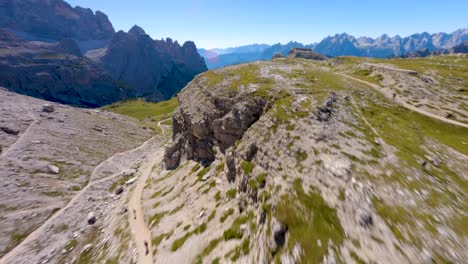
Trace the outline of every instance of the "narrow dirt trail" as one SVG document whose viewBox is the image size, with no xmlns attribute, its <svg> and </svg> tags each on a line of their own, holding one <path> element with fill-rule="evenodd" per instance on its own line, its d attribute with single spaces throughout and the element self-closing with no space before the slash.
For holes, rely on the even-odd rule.
<svg viewBox="0 0 468 264">
<path fill-rule="evenodd" d="M 141 174 L 138 179 L 136 186 L 133 191 L 128 204 L 129 212 L 129 223 L 136 245 L 138 253 L 138 263 L 143 264 L 152 264 L 153 262 L 152 241 L 151 232 L 145 221 L 143 207 L 141 202 L 142 198 L 142 194 L 148 178 L 151 176 L 154 166 L 161 163 L 163 158 L 163 148 L 160 148 L 154 155 L 150 156 L 148 161 L 141 167 Z M 162 124 L 165 120 L 158 121 L 158 126 L 162 129 L 162 133 L 158 136 L 162 136 L 166 133 Z"/>
<path fill-rule="evenodd" d="M 25 138 L 29 133 L 29 132 L 34 125 L 36 125 L 39 121 L 35 116 L 31 114 L 34 117 L 32 117 L 34 120 L 29 126 L 20 136 L 12 145 L 10 145 L 8 149 L 2 153 L 1 152 L 0 158 L 4 158 L 11 150 L 15 149 L 15 146 L 19 144 L 25 140 Z"/>
<path fill-rule="evenodd" d="M 151 232 L 145 221 L 141 200 L 143 191 L 147 180 L 151 175 L 153 167 L 162 161 L 163 151 L 159 150 L 156 155 L 150 157 L 148 162 L 143 165 L 141 174 L 139 178 L 128 203 L 129 213 L 129 223 L 136 245 L 138 253 L 138 263 L 151 264 L 153 263 L 153 257 L 151 239 L 152 241 Z"/>
<path fill-rule="evenodd" d="M 377 64 L 373 63 L 369 63 L 365 62 L 362 64 L 369 66 L 377 68 L 385 69 L 386 70 L 395 71 L 408 74 L 417 74 L 417 72 L 412 70 L 402 69 L 394 67 L 382 65 Z"/>
<path fill-rule="evenodd" d="M 464 124 L 464 123 L 453 120 L 448 119 L 443 117 L 426 111 L 422 109 L 416 107 L 405 102 L 400 98 L 396 97 L 394 100 L 395 101 L 404 107 L 412 111 L 417 112 L 421 114 L 450 124 L 468 128 L 468 124 Z M 391 91 L 378 85 L 341 73 L 337 73 L 340 75 L 346 78 L 365 84 L 373 88 L 382 94 L 386 97 L 391 100 L 393 100 L 393 94 Z"/>
<path fill-rule="evenodd" d="M 0 264 L 6 263 L 4 264 L 14 263 L 15 256 L 20 252 L 27 250 L 28 244 L 32 242 L 39 237 L 47 235 L 47 229 L 52 222 L 57 218 L 61 216 L 67 209 L 71 208 L 88 189 L 98 184 L 117 177 L 121 175 L 123 171 L 120 171 L 107 177 L 92 181 L 91 181 L 81 190 L 62 208 L 55 213 L 45 221 L 42 225 L 37 228 L 32 232 L 20 243 L 16 247 L 11 250 L 0 259 Z M 146 141 L 138 147 L 124 152 L 118 153 L 103 161 L 100 165 L 107 162 L 112 161 L 115 156 L 122 155 L 135 151 L 146 146 L 150 141 L 154 139 L 154 137 Z M 97 170 L 98 166 L 94 169 L 90 179 L 92 179 Z"/>
</svg>

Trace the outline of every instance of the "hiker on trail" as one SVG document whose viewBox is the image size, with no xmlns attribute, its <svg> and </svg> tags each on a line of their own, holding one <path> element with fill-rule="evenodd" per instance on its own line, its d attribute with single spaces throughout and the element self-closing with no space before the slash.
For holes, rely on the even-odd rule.
<svg viewBox="0 0 468 264">
<path fill-rule="evenodd" d="M 144 241 L 144 244 L 146 249 L 146 253 L 144 254 L 148 255 L 149 253 L 148 242 L 146 241 Z"/>
<path fill-rule="evenodd" d="M 393 100 L 395 100 L 396 96 L 395 92 L 394 94 L 393 92 Z"/>
<path fill-rule="evenodd" d="M 137 210 L 133 209 L 134 216 L 134 220 L 136 220 L 136 211 Z"/>
</svg>

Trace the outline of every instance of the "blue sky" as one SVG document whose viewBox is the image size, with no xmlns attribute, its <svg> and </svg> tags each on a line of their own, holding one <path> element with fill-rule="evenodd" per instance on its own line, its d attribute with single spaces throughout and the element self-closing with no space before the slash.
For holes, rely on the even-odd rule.
<svg viewBox="0 0 468 264">
<path fill-rule="evenodd" d="M 320 40 L 327 36 L 345 32 L 352 35 L 376 37 L 386 33 L 392 36 L 397 34 L 404 36 L 425 31 L 432 33 L 439 32 L 451 32 L 457 29 L 468 27 L 468 0 L 446 0 L 442 1 L 430 0 L 423 1 L 415 0 L 372 1 L 366 0 L 329 0 L 323 1 L 301 0 L 276 1 L 272 0 L 155 0 L 67 0 L 71 4 L 102 11 L 108 15 L 116 30 L 128 30 L 136 23 L 155 39 L 170 37 L 181 42 L 192 40 L 201 48 L 223 48 L 254 43 L 262 43 L 273 44 L 279 42 L 283 43 L 293 40 L 309 44 Z"/>
</svg>

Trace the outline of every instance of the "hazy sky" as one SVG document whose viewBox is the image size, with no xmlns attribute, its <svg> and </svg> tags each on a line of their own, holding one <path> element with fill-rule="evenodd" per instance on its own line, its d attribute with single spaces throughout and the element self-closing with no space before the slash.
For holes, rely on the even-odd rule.
<svg viewBox="0 0 468 264">
<path fill-rule="evenodd" d="M 67 0 L 71 4 L 102 11 L 108 15 L 116 30 L 128 30 L 136 23 L 155 39 L 170 37 L 181 42 L 192 40 L 201 48 L 223 48 L 254 43 L 262 43 L 273 44 L 279 42 L 283 43 L 293 40 L 308 44 L 319 41 L 327 36 L 345 32 L 357 36 L 365 36 L 376 37 L 384 33 L 404 36 L 425 31 L 432 33 L 439 32 L 451 32 L 457 29 L 468 27 L 468 0 L 396 0 L 390 1 L 380 0 L 326 0 L 322 1 L 306 0 L 291 0 L 285 1 L 263 0 L 153 0 Z"/>
</svg>

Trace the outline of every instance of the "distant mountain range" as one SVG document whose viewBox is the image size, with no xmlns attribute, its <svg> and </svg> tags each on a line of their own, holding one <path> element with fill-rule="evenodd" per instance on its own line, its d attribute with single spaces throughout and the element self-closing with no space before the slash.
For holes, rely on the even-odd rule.
<svg viewBox="0 0 468 264">
<path fill-rule="evenodd" d="M 427 49 L 430 53 L 439 50 L 447 50 L 453 47 L 461 44 L 468 39 L 468 28 L 464 29 L 460 29 L 450 34 L 444 33 L 430 34 L 426 32 L 409 36 L 404 38 L 397 36 L 391 37 L 385 34 L 375 39 L 367 37 L 361 37 L 357 38 L 345 33 L 327 37 L 318 43 L 308 44 L 304 44 L 296 42 L 290 42 L 284 45 L 279 43 L 274 45 L 257 44 L 226 49 L 214 49 L 210 50 L 200 49 L 198 51 L 204 58 L 209 69 L 215 69 L 229 65 L 242 63 L 259 60 L 268 60 L 276 53 L 287 54 L 291 48 L 297 47 L 314 49 L 317 52 L 330 57 L 341 56 L 362 56 L 382 58 L 399 56 L 403 56 L 408 53 L 415 52 Z"/>
<path fill-rule="evenodd" d="M 165 40 L 154 40 L 138 26 L 133 27 L 129 32 L 115 31 L 107 16 L 102 12 L 80 7 L 73 7 L 63 0 L 0 0 L 0 85 L 12 91 L 52 101 L 82 106 L 95 107 L 134 97 L 140 97 L 153 101 L 169 99 L 198 74 L 208 69 L 204 61 L 198 53 L 195 44 L 189 41 L 181 45 L 169 38 Z"/>
</svg>

